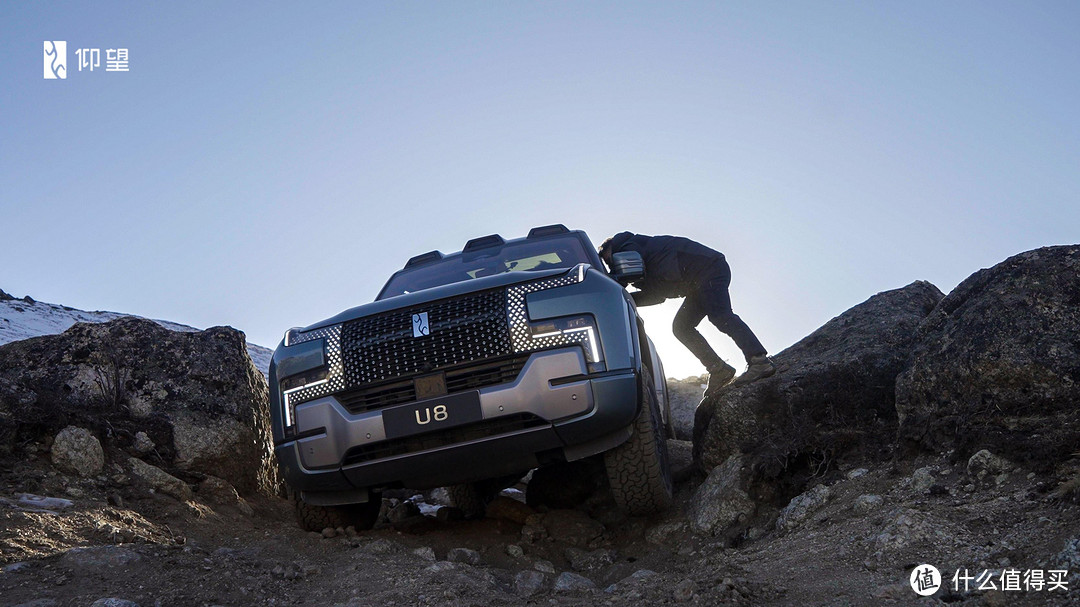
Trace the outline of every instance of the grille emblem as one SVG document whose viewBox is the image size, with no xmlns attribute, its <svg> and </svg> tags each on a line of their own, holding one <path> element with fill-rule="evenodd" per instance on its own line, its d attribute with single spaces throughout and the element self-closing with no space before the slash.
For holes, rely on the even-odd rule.
<svg viewBox="0 0 1080 607">
<path fill-rule="evenodd" d="M 429 335 L 430 331 L 427 312 L 421 312 L 412 314 L 413 337 L 415 338 Z"/>
</svg>

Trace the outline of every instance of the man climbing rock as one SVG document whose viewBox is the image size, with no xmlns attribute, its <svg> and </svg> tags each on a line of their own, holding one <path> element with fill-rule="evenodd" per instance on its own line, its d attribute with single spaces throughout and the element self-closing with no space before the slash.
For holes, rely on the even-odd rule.
<svg viewBox="0 0 1080 607">
<path fill-rule="evenodd" d="M 731 278 L 730 269 L 723 254 L 687 238 L 671 236 L 649 236 L 621 232 L 603 242 L 598 253 L 610 269 L 614 253 L 636 250 L 644 259 L 645 277 L 632 284 L 640 290 L 631 294 L 638 306 L 655 305 L 669 298 L 684 297 L 684 302 L 676 314 L 673 325 L 674 335 L 701 361 L 711 376 L 705 396 L 709 397 L 733 380 L 737 371 L 721 359 L 696 328 L 705 316 L 722 332 L 731 337 L 742 351 L 747 361 L 747 369 L 733 384 L 740 385 L 773 375 L 776 371 L 763 346 L 745 322 L 733 312 L 728 289 Z"/>
</svg>

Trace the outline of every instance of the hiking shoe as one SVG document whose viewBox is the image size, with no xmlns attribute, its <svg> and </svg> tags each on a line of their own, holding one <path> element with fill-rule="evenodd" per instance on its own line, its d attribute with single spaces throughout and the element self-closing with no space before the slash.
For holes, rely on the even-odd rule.
<svg viewBox="0 0 1080 607">
<path fill-rule="evenodd" d="M 776 373 L 776 367 L 766 355 L 758 355 L 751 357 L 748 361 L 748 366 L 745 372 L 732 382 L 732 385 L 738 386 L 745 385 L 764 378 L 772 376 Z"/>
<path fill-rule="evenodd" d="M 703 398 L 708 398 L 718 393 L 721 388 L 730 384 L 736 374 L 736 369 L 721 361 L 722 366 L 711 369 L 708 386 L 703 395 Z"/>
</svg>

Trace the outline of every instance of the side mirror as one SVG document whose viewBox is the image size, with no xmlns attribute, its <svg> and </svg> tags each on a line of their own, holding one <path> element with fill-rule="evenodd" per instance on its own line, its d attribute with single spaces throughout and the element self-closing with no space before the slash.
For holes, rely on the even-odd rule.
<svg viewBox="0 0 1080 607">
<path fill-rule="evenodd" d="M 621 284 L 626 285 L 640 280 L 645 277 L 645 268 L 643 259 L 640 253 L 636 251 L 615 252 L 612 256 L 612 275 L 615 280 Z"/>
</svg>

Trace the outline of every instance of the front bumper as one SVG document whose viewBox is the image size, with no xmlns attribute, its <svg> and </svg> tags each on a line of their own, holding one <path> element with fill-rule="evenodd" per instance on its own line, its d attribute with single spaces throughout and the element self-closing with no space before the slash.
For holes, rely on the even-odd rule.
<svg viewBox="0 0 1080 607">
<path fill-rule="evenodd" d="M 387 441 L 381 410 L 352 415 L 331 395 L 301 404 L 296 410 L 297 432 L 302 438 L 277 445 L 275 450 L 283 476 L 294 489 L 307 492 L 329 492 L 381 486 L 432 487 L 479 480 L 523 472 L 537 466 L 543 458 L 574 460 L 609 449 L 629 436 L 628 428 L 637 414 L 637 378 L 631 370 L 589 377 L 581 348 L 576 346 L 533 354 L 515 381 L 478 390 L 483 423 L 497 432 L 483 436 L 457 434 L 465 440 L 432 446 L 422 435 Z M 395 454 L 351 464 L 346 455 L 364 449 L 378 449 L 395 441 L 401 444 Z M 499 420 L 524 419 L 532 420 L 518 428 L 497 430 Z"/>
</svg>

